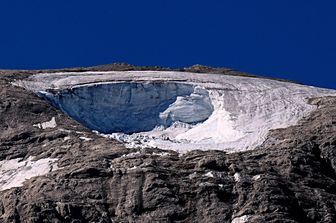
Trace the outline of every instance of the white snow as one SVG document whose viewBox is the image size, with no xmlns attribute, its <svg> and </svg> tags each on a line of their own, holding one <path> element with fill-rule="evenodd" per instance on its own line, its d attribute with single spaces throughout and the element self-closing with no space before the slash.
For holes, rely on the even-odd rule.
<svg viewBox="0 0 336 223">
<path fill-rule="evenodd" d="M 79 137 L 81 140 L 86 141 L 92 141 L 92 138 L 84 137 L 86 136 L 83 136 Z"/>
<path fill-rule="evenodd" d="M 239 173 L 235 173 L 234 176 L 234 178 L 236 182 L 240 182 L 241 178 L 241 175 Z"/>
<path fill-rule="evenodd" d="M 195 172 L 191 174 L 187 177 L 190 179 L 190 180 L 196 178 L 198 176 L 197 172 Z"/>
<path fill-rule="evenodd" d="M 64 137 L 63 141 L 67 141 L 71 139 L 71 137 L 69 136 L 65 136 L 67 137 Z"/>
<path fill-rule="evenodd" d="M 237 217 L 232 220 L 231 223 L 245 223 L 249 222 L 250 216 L 248 215 L 242 215 L 244 216 Z"/>
<path fill-rule="evenodd" d="M 33 177 L 40 176 L 44 175 L 50 172 L 58 169 L 57 164 L 55 163 L 58 159 L 51 159 L 49 158 L 33 161 L 34 157 L 30 157 L 26 160 L 21 160 L 20 158 L 16 159 L 0 161 L 0 191 L 1 191 L 15 187 L 23 186 L 24 181 Z"/>
<path fill-rule="evenodd" d="M 261 177 L 261 175 L 256 175 L 251 178 L 256 181 L 260 179 Z"/>
<path fill-rule="evenodd" d="M 203 176 L 211 178 L 214 178 L 214 174 L 210 171 L 211 172 L 208 172 L 205 174 Z"/>
<path fill-rule="evenodd" d="M 227 111 L 217 109 L 209 118 L 209 119 L 202 123 L 181 134 L 176 137 L 177 140 L 184 140 L 193 142 L 197 142 L 202 144 L 207 143 L 213 144 L 212 142 L 220 143 L 223 142 L 231 142 L 241 138 L 245 135 L 244 134 L 234 129 L 234 124 L 230 117 L 230 115 Z"/>
<path fill-rule="evenodd" d="M 135 152 L 126 154 L 123 154 L 122 157 L 135 157 L 141 155 L 141 152 L 139 151 Z"/>
<path fill-rule="evenodd" d="M 165 156 L 169 156 L 171 154 L 166 152 L 162 152 L 156 153 L 154 152 L 150 155 L 155 156 L 161 156 L 161 157 Z"/>
<path fill-rule="evenodd" d="M 58 105 L 63 111 L 90 126 L 95 126 L 96 122 L 108 129 L 109 125 L 113 125 L 125 127 L 125 131 L 112 131 L 112 134 L 101 134 L 102 136 L 120 141 L 130 148 L 140 148 L 149 147 L 174 150 L 183 153 L 194 149 L 207 150 L 216 149 L 231 152 L 244 151 L 253 149 L 263 143 L 270 130 L 294 125 L 317 107 L 307 103 L 308 98 L 332 95 L 336 95 L 336 90 L 326 89 L 267 79 L 232 76 L 216 74 L 202 74 L 183 72 L 145 71 L 138 71 L 116 72 L 109 72 L 56 73 L 39 74 L 15 84 L 28 88 L 52 100 L 55 104 L 60 103 L 56 96 L 47 89 L 66 91 L 62 98 L 62 104 Z M 159 111 L 159 107 L 166 100 L 171 100 L 169 106 Z M 142 126 L 148 129 L 141 130 Z M 71 93 L 78 90 L 77 94 Z M 135 129 L 141 131 L 131 131 Z"/>
<path fill-rule="evenodd" d="M 138 166 L 134 166 L 130 168 L 127 169 L 130 170 L 134 170 L 140 168 Z"/>
<path fill-rule="evenodd" d="M 42 123 L 35 124 L 32 126 L 40 128 L 41 129 L 53 128 L 57 127 L 57 125 L 55 117 L 53 117 L 50 121 Z"/>
</svg>

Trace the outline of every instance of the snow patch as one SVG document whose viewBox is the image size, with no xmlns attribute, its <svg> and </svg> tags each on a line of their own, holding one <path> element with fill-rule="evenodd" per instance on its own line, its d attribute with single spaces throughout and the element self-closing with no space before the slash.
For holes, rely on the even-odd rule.
<svg viewBox="0 0 336 223">
<path fill-rule="evenodd" d="M 135 170 L 139 168 L 138 166 L 134 166 L 130 168 L 127 169 L 130 170 Z"/>
<path fill-rule="evenodd" d="M 40 176 L 44 175 L 50 172 L 58 169 L 56 162 L 59 159 L 53 159 L 47 158 L 33 161 L 34 157 L 30 157 L 26 160 L 22 160 L 22 162 L 20 158 L 10 160 L 6 160 L 0 161 L 0 191 L 1 191 L 15 187 L 19 187 L 23 186 L 24 181 L 33 177 Z"/>
<path fill-rule="evenodd" d="M 92 138 L 89 138 L 87 137 L 82 136 L 78 138 L 82 139 L 80 140 L 87 141 L 92 141 Z"/>
<path fill-rule="evenodd" d="M 214 178 L 214 174 L 210 171 L 211 172 L 208 172 L 205 174 L 203 176 L 211 178 Z"/>
<path fill-rule="evenodd" d="M 123 154 L 122 157 L 136 157 L 142 154 L 140 153 L 142 152 L 138 151 L 136 152 L 125 154 Z"/>
<path fill-rule="evenodd" d="M 251 178 L 256 181 L 260 179 L 261 177 L 261 175 L 256 175 Z"/>
<path fill-rule="evenodd" d="M 164 157 L 162 156 L 167 156 L 172 155 L 170 153 L 166 152 L 161 152 L 157 153 L 153 152 L 151 155 L 155 156 L 159 156 Z"/>
<path fill-rule="evenodd" d="M 231 223 L 245 223 L 249 222 L 250 216 L 249 215 L 245 215 L 243 216 L 237 217 L 232 220 Z"/>
<path fill-rule="evenodd" d="M 63 138 L 63 141 L 67 141 L 71 139 L 71 137 L 69 136 L 67 136 Z"/>
<path fill-rule="evenodd" d="M 56 120 L 54 116 L 50 121 L 42 123 L 34 124 L 33 126 L 41 129 L 54 128 L 58 127 L 57 126 Z"/>
<path fill-rule="evenodd" d="M 197 177 L 198 176 L 197 172 L 195 172 L 191 174 L 187 177 L 190 179 L 191 180 Z"/>
<path fill-rule="evenodd" d="M 208 182 L 201 182 L 201 184 L 200 182 L 198 186 L 201 187 L 213 187 L 218 186 L 216 184 Z"/>
<path fill-rule="evenodd" d="M 239 173 L 235 173 L 234 175 L 234 179 L 236 182 L 240 182 L 241 178 L 241 175 Z"/>
</svg>

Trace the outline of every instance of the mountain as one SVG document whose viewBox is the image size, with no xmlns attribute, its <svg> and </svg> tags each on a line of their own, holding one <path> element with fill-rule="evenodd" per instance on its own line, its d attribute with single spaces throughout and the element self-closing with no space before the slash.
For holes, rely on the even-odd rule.
<svg viewBox="0 0 336 223">
<path fill-rule="evenodd" d="M 293 82 L 259 77 L 224 68 L 213 68 L 197 65 L 190 68 L 176 69 L 165 69 L 158 67 L 136 67 L 125 64 L 115 64 L 94 67 L 57 70 L 23 71 L 0 71 L 0 222 L 235 222 L 336 222 L 336 91 L 301 85 Z"/>
</svg>

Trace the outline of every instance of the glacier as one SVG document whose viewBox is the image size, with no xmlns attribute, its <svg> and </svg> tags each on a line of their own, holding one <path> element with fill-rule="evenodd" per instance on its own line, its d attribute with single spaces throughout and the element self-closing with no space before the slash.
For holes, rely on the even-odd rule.
<svg viewBox="0 0 336 223">
<path fill-rule="evenodd" d="M 205 120 L 213 113 L 213 108 L 208 94 L 206 90 L 199 87 L 186 84 L 149 82 L 150 83 L 120 83 L 92 85 L 63 90 L 55 94 L 45 92 L 40 94 L 48 99 L 52 104 L 74 119 L 91 129 L 103 133 L 109 133 L 118 132 L 131 133 L 151 130 L 158 126 L 162 126 L 167 127 L 178 121 L 191 124 L 200 122 Z"/>
<path fill-rule="evenodd" d="M 331 95 L 336 95 L 336 91 L 275 80 L 217 74 L 207 74 L 167 71 L 111 71 L 107 72 L 70 72 L 37 74 L 23 81 L 14 83 L 33 91 L 45 98 L 66 114 L 102 136 L 120 141 L 127 147 L 155 147 L 163 149 L 170 149 L 180 152 L 185 152 L 196 149 L 205 150 L 215 149 L 230 152 L 244 151 L 257 148 L 265 139 L 270 130 L 294 125 L 317 107 L 308 103 L 309 98 Z"/>
</svg>

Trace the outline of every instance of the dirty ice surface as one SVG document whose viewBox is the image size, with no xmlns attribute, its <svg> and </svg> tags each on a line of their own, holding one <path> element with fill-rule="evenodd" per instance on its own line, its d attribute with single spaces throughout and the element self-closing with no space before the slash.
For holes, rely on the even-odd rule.
<svg viewBox="0 0 336 223">
<path fill-rule="evenodd" d="M 39 74 L 17 84 L 35 92 L 48 100 L 55 106 L 74 119 L 105 137 L 121 141 L 128 147 L 157 147 L 163 149 L 170 149 L 180 152 L 184 152 L 196 149 L 207 150 L 216 149 L 231 152 L 243 151 L 255 148 L 263 142 L 270 129 L 283 128 L 296 124 L 303 117 L 313 111 L 317 107 L 307 103 L 309 98 L 331 95 L 336 95 L 336 91 L 267 79 L 223 75 L 219 74 L 203 74 L 182 72 L 160 71 L 138 71 L 112 72 L 51 73 Z"/>
</svg>

